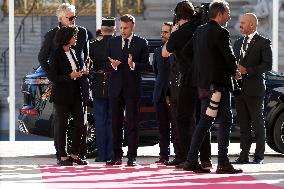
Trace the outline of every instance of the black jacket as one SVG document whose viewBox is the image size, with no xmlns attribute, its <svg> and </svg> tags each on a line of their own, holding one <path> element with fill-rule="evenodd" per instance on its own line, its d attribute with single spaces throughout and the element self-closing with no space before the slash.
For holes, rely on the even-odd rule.
<svg viewBox="0 0 284 189">
<path fill-rule="evenodd" d="M 248 45 L 248 48 L 245 55 L 243 59 L 244 60 L 238 63 L 243 66 L 247 69 L 247 74 L 242 75 L 242 80 L 241 85 L 242 91 L 245 95 L 254 96 L 264 96 L 265 92 L 264 73 L 272 69 L 272 58 L 271 41 L 265 37 L 255 34 L 254 36 Z M 234 47 L 234 51 L 238 61 L 240 56 L 240 51 L 244 38 L 242 37 L 235 42 Z"/>
<path fill-rule="evenodd" d="M 50 101 L 59 104 L 73 104 L 75 100 L 77 100 L 78 95 L 84 103 L 89 99 L 89 92 L 88 79 L 84 74 L 82 77 L 75 80 L 71 79 L 70 75 L 72 72 L 72 68 L 67 56 L 64 51 L 62 47 L 60 47 L 53 52 L 51 61 L 50 65 L 49 78 L 52 83 L 52 92 L 51 96 Z M 75 61 L 77 67 L 77 71 L 82 70 L 83 66 L 76 60 L 74 50 L 70 50 L 72 56 Z"/>
<path fill-rule="evenodd" d="M 208 23 L 198 27 L 192 39 L 186 46 L 184 50 L 189 56 L 193 59 L 195 72 L 197 80 L 197 87 L 205 89 L 209 89 L 211 85 L 224 88 L 228 90 L 232 90 L 232 86 L 231 77 L 235 75 L 237 67 L 236 64 L 236 59 L 233 53 L 230 42 L 230 37 L 229 33 L 226 29 L 222 27 L 215 21 L 211 20 Z"/>
<path fill-rule="evenodd" d="M 170 58 L 166 58 L 162 57 L 162 47 L 161 47 L 154 49 L 154 52 L 152 64 L 154 73 L 156 78 L 155 83 L 153 95 L 153 99 L 154 103 L 158 103 L 160 100 L 162 96 L 166 96 L 168 91 L 169 84 L 170 66 Z"/>
<path fill-rule="evenodd" d="M 112 69 L 109 84 L 109 96 L 114 97 L 118 97 L 122 90 L 125 98 L 140 98 L 141 94 L 141 72 L 143 72 L 151 70 L 149 59 L 149 54 L 147 40 L 143 38 L 133 35 L 129 48 L 128 52 L 132 55 L 133 62 L 135 62 L 135 69 L 133 70 L 130 69 L 127 62 L 128 55 L 123 57 L 122 46 L 122 36 L 117 36 L 112 38 L 108 44 L 107 51 L 107 56 L 113 58 L 111 59 L 119 60 L 122 62 L 117 68 L 117 70 Z M 112 68 L 110 63 L 109 65 L 111 69 Z"/>
<path fill-rule="evenodd" d="M 57 30 L 59 30 L 59 25 L 46 33 L 40 50 L 38 56 L 38 60 L 41 66 L 45 72 L 49 75 L 49 63 L 52 57 L 52 52 L 54 52 L 57 47 L 56 46 L 54 42 L 54 38 L 56 34 Z M 89 54 L 89 50 L 88 39 L 87 30 L 83 27 L 77 26 L 79 30 L 78 34 L 77 35 L 77 40 L 76 44 L 74 48 L 76 53 L 77 58 L 80 63 L 81 64 L 85 63 L 86 60 Z"/>
</svg>

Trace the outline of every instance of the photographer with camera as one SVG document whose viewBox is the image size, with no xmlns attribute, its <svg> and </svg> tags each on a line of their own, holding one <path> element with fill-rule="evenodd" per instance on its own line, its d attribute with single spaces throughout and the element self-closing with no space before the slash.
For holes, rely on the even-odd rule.
<svg viewBox="0 0 284 189">
<path fill-rule="evenodd" d="M 211 171 L 203 168 L 198 161 L 198 151 L 208 131 L 211 127 L 216 116 L 220 121 L 220 126 L 218 130 L 218 135 L 217 139 L 218 143 L 218 164 L 216 172 L 218 174 L 232 174 L 241 173 L 242 170 L 234 168 L 230 163 L 228 156 L 228 150 L 230 135 L 230 131 L 232 123 L 232 117 L 230 103 L 230 92 L 232 89 L 231 77 L 237 75 L 237 70 L 236 59 L 233 53 L 230 42 L 230 34 L 224 27 L 230 19 L 230 15 L 229 4 L 224 1 L 213 1 L 210 5 L 208 14 L 210 21 L 197 29 L 191 41 L 186 46 L 184 50 L 187 54 L 191 55 L 197 75 L 197 83 L 199 91 L 199 97 L 201 100 L 201 115 L 200 120 L 194 132 L 192 139 L 191 144 L 186 163 L 184 165 L 183 170 L 192 171 L 198 173 L 208 173 Z"/>
<path fill-rule="evenodd" d="M 180 88 L 178 102 L 177 118 L 178 136 L 174 136 L 180 141 L 178 150 L 174 160 L 168 163 L 168 165 L 177 165 L 177 168 L 182 168 L 188 152 L 192 136 L 196 123 L 196 117 L 198 118 L 200 116 L 196 116 L 196 111 L 198 104 L 198 95 L 196 85 L 196 81 L 194 78 L 194 74 L 191 61 L 188 59 L 186 59 L 182 51 L 187 42 L 191 39 L 195 30 L 197 26 L 193 21 L 195 12 L 192 4 L 188 0 L 182 1 L 177 4 L 174 10 L 174 20 L 176 23 L 173 27 L 171 36 L 168 41 L 164 46 L 162 50 L 162 57 L 169 57 L 171 53 L 175 52 L 179 68 L 180 76 Z M 201 162 L 203 162 L 206 167 L 211 167 L 211 157 L 210 136 L 208 131 L 208 137 L 200 151 L 201 153 Z"/>
</svg>

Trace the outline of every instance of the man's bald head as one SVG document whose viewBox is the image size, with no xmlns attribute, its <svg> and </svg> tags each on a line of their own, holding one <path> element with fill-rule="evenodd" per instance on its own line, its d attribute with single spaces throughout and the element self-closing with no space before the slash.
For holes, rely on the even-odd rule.
<svg viewBox="0 0 284 189">
<path fill-rule="evenodd" d="M 255 14 L 251 13 L 247 13 L 243 15 L 242 15 L 240 19 L 240 32 L 245 35 L 248 35 L 256 31 L 257 30 L 258 20 Z"/>
</svg>

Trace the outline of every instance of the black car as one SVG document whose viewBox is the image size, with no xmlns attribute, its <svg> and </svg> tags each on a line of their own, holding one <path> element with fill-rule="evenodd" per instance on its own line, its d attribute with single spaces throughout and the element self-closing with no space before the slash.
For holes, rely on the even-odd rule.
<svg viewBox="0 0 284 189">
<path fill-rule="evenodd" d="M 20 114 L 18 118 L 20 131 L 43 136 L 53 137 L 54 117 L 54 112 L 53 105 L 44 97 L 49 88 L 50 83 L 40 66 L 31 73 L 27 75 L 23 78 L 22 91 L 24 95 L 24 102 L 23 106 L 20 110 Z M 267 72 L 265 78 L 267 87 L 265 101 L 265 108 L 266 126 L 267 144 L 274 150 L 281 153 L 284 153 L 284 82 L 284 75 L 274 72 Z M 153 145 L 159 142 L 158 128 L 156 124 L 155 110 L 153 106 L 152 97 L 155 79 L 153 73 L 142 73 L 142 83 L 143 93 L 141 99 L 140 107 L 139 130 L 140 146 L 147 145 Z M 88 152 L 90 153 L 94 151 L 96 147 L 95 142 L 95 130 L 91 102 L 88 108 Z M 234 100 L 232 97 L 233 117 L 233 125 L 231 135 L 232 141 L 237 141 L 239 137 L 239 128 L 237 124 L 235 109 Z M 161 46 L 161 40 L 148 40 L 150 53 L 153 53 L 155 48 Z M 216 131 L 219 125 L 217 120 L 211 131 L 213 139 L 216 138 Z M 70 116 L 67 138 L 70 138 L 70 134 L 72 131 L 72 119 Z M 68 140 L 69 144 L 72 141 Z"/>
</svg>

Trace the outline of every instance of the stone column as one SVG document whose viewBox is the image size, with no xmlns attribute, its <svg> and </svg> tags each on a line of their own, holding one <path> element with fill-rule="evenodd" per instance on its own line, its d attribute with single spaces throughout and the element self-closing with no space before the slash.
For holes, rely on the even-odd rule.
<svg viewBox="0 0 284 189">
<path fill-rule="evenodd" d="M 3 10 L 2 12 L 3 4 L 3 0 L 0 0 L 0 19 L 2 19 L 3 15 Z"/>
</svg>

